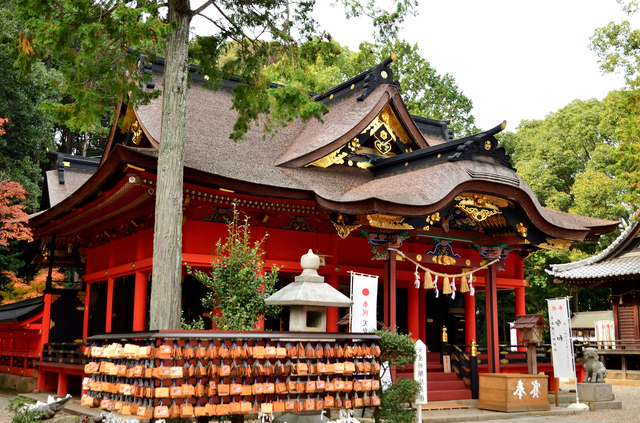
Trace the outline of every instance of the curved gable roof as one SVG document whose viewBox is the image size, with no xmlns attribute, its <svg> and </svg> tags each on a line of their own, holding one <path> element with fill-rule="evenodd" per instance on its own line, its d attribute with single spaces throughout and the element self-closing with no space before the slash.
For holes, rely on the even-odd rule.
<svg viewBox="0 0 640 423">
<path fill-rule="evenodd" d="M 307 122 L 285 153 L 276 160 L 276 165 L 287 167 L 301 167 L 309 164 L 327 155 L 348 143 L 359 134 L 380 114 L 387 104 L 391 104 L 400 123 L 407 132 L 412 141 L 421 148 L 425 148 L 429 146 L 407 109 L 396 86 L 392 85 L 379 85 L 371 94 L 360 102 L 354 95 L 342 99 L 335 104 L 329 104 L 330 110 L 323 118 L 324 123 L 316 120 Z"/>
</svg>

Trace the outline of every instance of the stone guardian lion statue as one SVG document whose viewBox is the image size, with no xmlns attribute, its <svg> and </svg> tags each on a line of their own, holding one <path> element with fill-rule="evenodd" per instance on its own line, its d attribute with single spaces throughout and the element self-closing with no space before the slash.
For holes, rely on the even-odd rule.
<svg viewBox="0 0 640 423">
<path fill-rule="evenodd" d="M 603 363 L 599 360 L 599 356 L 596 348 L 589 347 L 584 350 L 583 354 L 584 358 L 584 366 L 585 374 L 584 378 L 582 382 L 599 383 L 605 383 L 604 379 L 606 376 L 606 369 Z"/>
</svg>

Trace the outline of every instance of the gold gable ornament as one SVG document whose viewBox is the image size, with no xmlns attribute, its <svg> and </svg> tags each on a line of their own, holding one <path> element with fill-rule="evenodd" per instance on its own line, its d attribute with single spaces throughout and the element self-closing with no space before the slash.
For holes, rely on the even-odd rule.
<svg viewBox="0 0 640 423">
<path fill-rule="evenodd" d="M 537 246 L 543 249 L 553 251 L 565 252 L 569 251 L 569 249 L 573 242 L 569 240 L 546 238 L 546 243 L 541 243 Z"/>
<path fill-rule="evenodd" d="M 379 214 L 366 215 L 370 226 L 377 228 L 385 229 L 402 230 L 411 230 L 415 228 L 408 224 L 403 222 L 405 218 L 400 216 L 391 216 Z"/>
<path fill-rule="evenodd" d="M 335 164 L 348 164 L 359 168 L 366 169 L 372 166 L 372 161 L 381 158 L 393 157 L 400 153 L 413 151 L 416 146 L 396 116 L 390 104 L 387 104 L 382 110 L 365 128 L 358 136 L 327 155 L 306 165 L 305 167 L 312 166 L 326 168 Z M 393 146 L 397 146 L 395 152 Z"/>
</svg>

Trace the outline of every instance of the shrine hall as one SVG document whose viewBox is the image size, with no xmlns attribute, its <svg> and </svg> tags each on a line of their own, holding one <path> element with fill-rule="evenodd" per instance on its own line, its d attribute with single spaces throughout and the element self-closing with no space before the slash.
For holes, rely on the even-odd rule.
<svg viewBox="0 0 640 423">
<path fill-rule="evenodd" d="M 229 138 L 237 114 L 232 108 L 232 91 L 239 81 L 227 81 L 216 91 L 204 87 L 204 78 L 192 67 L 192 83 L 188 92 L 185 137 L 183 224 L 183 261 L 194 269 L 209 269 L 217 239 L 226 236 L 234 205 L 249 221 L 256 241 L 267 234 L 263 267 L 280 266 L 280 289 L 300 274 L 300 257 L 310 249 L 322 258 L 319 273 L 329 285 L 349 295 L 350 272 L 379 276 L 377 316 L 378 324 L 409 332 L 437 353 L 443 325 L 454 343 L 468 344 L 479 336 L 476 329 L 476 293 L 485 292 L 489 372 L 500 372 L 497 290 L 514 290 L 516 314 L 524 314 L 527 283 L 523 271 L 523 260 L 538 249 L 566 251 L 573 242 L 593 241 L 619 224 L 542 208 L 531 189 L 517 173 L 495 136 L 505 128 L 504 122 L 485 132 L 457 139 L 445 122 L 412 115 L 404 104 L 402 91 L 393 80 L 392 58 L 314 98 L 329 108 L 322 120 L 296 121 L 263 138 L 263 129 L 253 126 L 245 141 L 235 142 Z M 99 334 L 147 330 L 152 268 L 154 213 L 162 102 L 162 96 L 139 108 L 121 104 L 100 164 L 73 193 L 29 220 L 35 236 L 40 242 L 45 266 L 82 268 L 84 288 L 76 290 L 60 312 L 64 291 L 46 290 L 41 342 L 71 342 Z M 191 276 L 184 265 L 182 299 L 184 317 L 188 320 L 210 313 L 199 301 L 208 290 Z M 162 90 L 163 60 L 157 60 L 146 67 L 152 78 L 148 89 Z M 338 324 L 345 310 L 328 308 L 327 331 L 345 331 L 349 328 Z M 265 330 L 288 330 L 287 309 L 278 318 L 265 321 Z M 54 179 L 48 191 L 56 191 Z M 65 327 L 65 320 L 78 322 Z M 42 371 L 56 372 L 43 366 Z"/>
</svg>

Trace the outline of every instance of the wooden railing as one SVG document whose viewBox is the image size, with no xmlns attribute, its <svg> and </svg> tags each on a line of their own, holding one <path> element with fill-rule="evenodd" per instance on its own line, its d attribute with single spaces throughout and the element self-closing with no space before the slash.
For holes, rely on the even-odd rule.
<svg viewBox="0 0 640 423">
<path fill-rule="evenodd" d="M 447 345 L 447 351 L 450 356 L 451 368 L 463 381 L 471 390 L 473 399 L 478 399 L 478 357 L 470 353 L 468 354 L 459 347 L 461 346 L 453 345 Z M 462 346 L 466 348 L 468 346 Z"/>
<path fill-rule="evenodd" d="M 626 340 L 595 341 L 582 341 L 578 344 L 576 346 L 580 345 L 582 347 L 592 347 L 597 348 L 599 352 L 608 353 L 606 352 L 613 353 L 617 351 L 631 351 L 636 352 L 640 354 L 640 340 L 631 340 L 626 339 Z"/>
<path fill-rule="evenodd" d="M 84 365 L 89 362 L 84 353 L 84 349 L 87 344 L 83 343 L 49 343 L 44 345 L 41 362 L 73 364 Z"/>
</svg>

